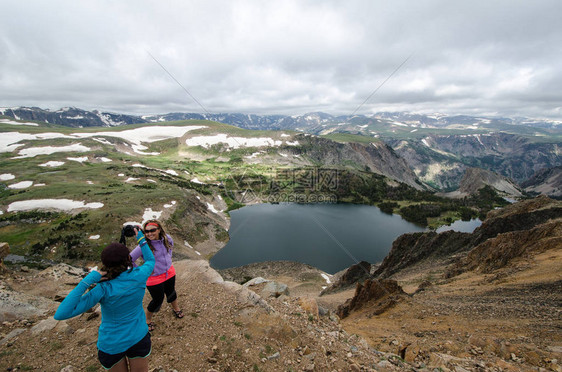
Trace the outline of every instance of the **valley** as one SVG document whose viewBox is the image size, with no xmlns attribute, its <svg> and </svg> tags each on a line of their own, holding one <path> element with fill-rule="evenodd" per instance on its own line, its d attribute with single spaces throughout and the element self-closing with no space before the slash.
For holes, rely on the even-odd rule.
<svg viewBox="0 0 562 372">
<path fill-rule="evenodd" d="M 178 291 L 185 293 L 186 325 L 177 326 L 172 317 L 161 316 L 155 341 L 153 362 L 167 371 L 181 370 L 186 362 L 198 370 L 375 370 L 386 371 L 417 370 L 560 370 L 560 342 L 556 330 L 560 328 L 560 203 L 544 196 L 534 198 L 510 177 L 477 166 L 479 156 L 511 157 L 513 135 L 468 136 L 463 144 L 438 137 L 413 137 L 427 128 L 411 129 L 400 145 L 346 128 L 319 135 L 298 130 L 250 130 L 202 119 L 81 128 L 45 122 L 5 118 L 0 121 L 0 241 L 7 243 L 0 275 L 0 295 L 3 299 L 0 350 L 3 368 L 59 371 L 66 365 L 97 371 L 95 352 L 96 312 L 66 322 L 54 323 L 49 319 L 57 303 L 84 273 L 84 268 L 97 264 L 102 247 L 119 238 L 123 222 L 160 218 L 175 241 L 174 259 L 179 269 Z M 307 203 L 323 201 L 370 205 L 426 228 L 478 217 L 484 222 L 472 233 L 430 231 L 402 235 L 393 242 L 391 251 L 381 263 L 360 263 L 371 268 L 366 271 L 353 266 L 332 276 L 311 266 L 293 262 L 264 262 L 216 272 L 207 262 L 229 241 L 230 212 L 250 204 L 287 202 Z M 535 176 L 527 188 L 553 194 L 559 189 L 557 135 L 549 141 L 519 139 L 521 156 L 513 164 L 531 161 L 556 167 Z M 437 176 L 457 172 L 459 188 L 435 190 L 436 184 L 423 176 L 422 168 Z M 27 359 L 23 345 L 31 345 L 41 358 Z M 166 341 L 171 337 L 184 343 L 180 353 Z M 398 290 L 389 294 L 375 290 L 380 286 Z M 467 141 L 482 141 L 482 149 Z M 505 198 L 522 200 L 512 205 Z M 251 279 L 257 284 L 242 286 Z M 270 281 L 276 289 L 267 291 Z"/>
<path fill-rule="evenodd" d="M 242 129 L 221 123 L 199 120 L 121 126 L 76 128 L 46 123 L 5 119 L 0 125 L 3 132 L 0 153 L 1 175 L 0 240 L 9 243 L 13 254 L 28 257 L 38 264 L 42 260 L 88 263 L 97 259 L 101 248 L 119 237 L 122 223 L 157 218 L 165 220 L 179 244 L 179 254 L 189 258 L 212 257 L 228 240 L 228 211 L 251 203 L 289 201 L 324 201 L 378 205 L 388 213 L 397 213 L 423 226 L 437 226 L 484 213 L 492 207 L 505 203 L 500 197 L 485 204 L 480 196 L 477 204 L 469 199 L 458 201 L 434 196 L 394 151 L 379 140 L 357 135 L 319 136 L 291 131 L 259 131 Z"/>
</svg>

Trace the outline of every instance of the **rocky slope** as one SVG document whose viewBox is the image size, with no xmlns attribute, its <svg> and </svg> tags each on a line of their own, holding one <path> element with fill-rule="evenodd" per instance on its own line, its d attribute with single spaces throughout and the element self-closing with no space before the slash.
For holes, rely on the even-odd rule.
<svg viewBox="0 0 562 372">
<path fill-rule="evenodd" d="M 562 203 L 543 196 L 537 198 L 513 204 L 504 208 L 489 212 L 482 224 L 472 233 L 465 233 L 453 231 L 446 231 L 442 233 L 430 232 L 414 233 L 401 235 L 394 241 L 390 252 L 375 272 L 373 276 L 381 278 L 389 278 L 394 274 L 413 265 L 419 264 L 425 260 L 444 260 L 451 262 L 458 259 L 458 255 L 462 255 L 476 248 L 480 245 L 503 234 L 513 232 L 522 231 L 527 234 L 535 228 L 548 223 L 552 220 L 557 221 L 562 215 Z M 555 245 L 553 248 L 560 248 Z"/>
<path fill-rule="evenodd" d="M 481 188 L 487 185 L 498 191 L 501 195 L 505 195 L 514 198 L 521 198 L 522 193 L 517 185 L 507 178 L 499 175 L 493 172 L 478 168 L 468 168 L 459 186 L 459 193 L 466 196 L 475 194 Z"/>
<path fill-rule="evenodd" d="M 343 317 L 342 323 L 345 328 L 366 338 L 372 347 L 401 355 L 406 361 L 418 366 L 433 365 L 446 370 L 486 370 L 504 371 L 561 370 L 562 350 L 562 221 L 562 203 L 544 197 L 540 197 L 491 212 L 480 228 L 471 234 L 455 232 L 407 234 L 394 241 L 392 250 L 372 278 L 358 285 L 352 297 L 338 307 L 338 314 Z"/>
<path fill-rule="evenodd" d="M 521 183 L 532 177 L 535 172 L 543 168 L 560 166 L 559 141 L 554 138 L 549 142 L 531 140 L 527 137 L 515 134 L 503 133 L 488 133 L 469 135 L 437 135 L 433 134 L 417 139 L 406 140 L 402 139 L 390 139 L 386 140 L 400 156 L 404 158 L 413 169 L 420 179 L 442 190 L 453 189 L 457 188 L 467 168 L 476 167 L 492 171 L 513 180 L 517 183 Z"/>
<path fill-rule="evenodd" d="M 175 262 L 178 275 L 176 284 L 180 303 L 186 315 L 183 319 L 176 319 L 167 307 L 155 316 L 156 330 L 152 333 L 153 349 L 150 358 L 150 371 L 351 371 L 370 370 L 407 371 L 409 366 L 395 355 L 372 350 L 362 338 L 346 332 L 333 314 L 320 315 L 315 301 L 306 297 L 287 296 L 262 298 L 253 291 L 233 282 L 226 282 L 203 260 L 188 260 Z M 14 312 L 0 327 L 0 366 L 1 370 L 80 371 L 101 371 L 96 350 L 97 329 L 100 323 L 99 308 L 69 321 L 57 322 L 41 313 L 33 315 Z M 5 273 L 2 277 L 5 296 L 21 300 L 20 291 L 28 291 L 39 284 L 46 286 L 43 295 L 52 297 L 55 290 L 63 291 L 72 288 L 81 277 L 60 268 L 30 273 Z M 57 303 L 52 300 L 46 315 L 53 313 Z"/>
<path fill-rule="evenodd" d="M 313 164 L 324 166 L 329 168 L 339 166 L 343 164 L 354 167 L 359 170 L 379 174 L 406 184 L 417 189 L 426 189 L 426 187 L 421 183 L 405 161 L 401 158 L 387 145 L 379 141 L 374 141 L 368 144 L 349 142 L 351 143 L 342 143 L 315 136 L 310 136 L 302 135 L 297 137 L 300 145 L 292 150 L 298 151 L 299 155 L 311 160 Z"/>
<path fill-rule="evenodd" d="M 490 212 L 483 225 L 472 234 L 446 233 L 407 234 L 395 242 L 391 252 L 372 277 L 353 289 L 343 287 L 319 297 L 324 281 L 323 273 L 307 265 L 284 262 L 256 264 L 222 272 L 227 282 L 203 260 L 176 260 L 177 288 L 186 317 L 180 321 L 166 308 L 157 315 L 150 366 L 151 371 L 374 371 L 412 370 L 421 371 L 561 371 L 562 357 L 562 202 L 540 197 Z M 98 371 L 95 343 L 99 317 L 98 310 L 64 322 L 54 322 L 51 317 L 59 300 L 79 281 L 84 271 L 65 265 L 59 265 L 42 271 L 22 267 L 4 270 L 1 277 L 0 367 L 5 370 L 67 371 L 75 370 Z M 359 269 L 336 276 L 346 281 L 364 277 Z M 257 276 L 263 277 L 243 286 L 235 284 Z M 30 302 L 30 297 L 41 301 Z"/>
<path fill-rule="evenodd" d="M 562 196 L 562 166 L 558 166 L 556 167 L 542 169 L 538 171 L 528 180 L 522 183 L 521 185 L 528 193 L 546 195 L 560 199 Z"/>
</svg>

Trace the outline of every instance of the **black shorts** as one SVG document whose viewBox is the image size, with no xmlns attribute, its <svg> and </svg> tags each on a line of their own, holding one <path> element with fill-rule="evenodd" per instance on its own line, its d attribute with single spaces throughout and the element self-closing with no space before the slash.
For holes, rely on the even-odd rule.
<svg viewBox="0 0 562 372">
<path fill-rule="evenodd" d="M 100 362 L 105 369 L 109 369 L 119 362 L 125 357 L 131 359 L 140 358 L 144 358 L 149 356 L 151 352 L 151 342 L 150 333 L 147 333 L 147 335 L 137 343 L 124 352 L 116 354 L 109 354 L 102 351 L 98 349 L 98 358 Z"/>
</svg>

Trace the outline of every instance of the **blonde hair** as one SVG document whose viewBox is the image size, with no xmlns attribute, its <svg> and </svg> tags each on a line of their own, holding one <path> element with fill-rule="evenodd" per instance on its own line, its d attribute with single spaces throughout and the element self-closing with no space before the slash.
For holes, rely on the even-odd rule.
<svg viewBox="0 0 562 372">
<path fill-rule="evenodd" d="M 157 224 L 159 229 L 160 230 L 158 239 L 163 239 L 164 246 L 165 246 L 168 251 L 172 248 L 172 244 L 169 239 L 160 221 L 153 219 L 154 220 L 149 220 L 144 223 L 143 226 L 143 231 L 145 230 L 147 225 L 152 223 L 153 224 Z M 154 251 L 154 248 L 151 243 L 151 240 L 147 238 L 147 242 L 152 251 Z"/>
</svg>

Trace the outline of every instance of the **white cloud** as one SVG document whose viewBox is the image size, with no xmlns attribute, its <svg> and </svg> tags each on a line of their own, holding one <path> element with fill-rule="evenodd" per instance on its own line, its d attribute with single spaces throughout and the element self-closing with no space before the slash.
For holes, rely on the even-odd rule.
<svg viewBox="0 0 562 372">
<path fill-rule="evenodd" d="M 411 54 L 411 59 L 365 104 L 360 113 L 396 109 L 456 113 L 494 110 L 531 116 L 559 115 L 562 73 L 558 65 L 561 59 L 562 25 L 559 21 L 562 5 L 559 0 L 450 2 L 445 0 L 429 0 L 425 2 L 368 0 L 339 1 L 291 0 L 280 2 L 211 0 L 203 2 L 172 0 L 163 5 L 149 0 L 111 2 L 107 0 L 81 2 L 28 0 L 3 4 L 3 12 L 10 15 L 0 24 L 2 59 L 0 71 L 1 106 L 35 106 L 54 109 L 67 106 L 139 114 L 204 111 L 150 56 L 149 51 L 208 111 L 300 114 L 311 111 L 324 111 L 334 114 L 350 114 Z"/>
</svg>

